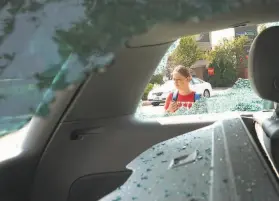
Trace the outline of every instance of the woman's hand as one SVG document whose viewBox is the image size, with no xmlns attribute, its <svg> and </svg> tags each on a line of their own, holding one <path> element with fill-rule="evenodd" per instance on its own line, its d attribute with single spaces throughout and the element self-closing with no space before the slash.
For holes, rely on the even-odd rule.
<svg viewBox="0 0 279 201">
<path fill-rule="evenodd" d="M 171 102 L 167 110 L 168 112 L 173 113 L 178 109 L 178 106 L 176 102 Z"/>
</svg>

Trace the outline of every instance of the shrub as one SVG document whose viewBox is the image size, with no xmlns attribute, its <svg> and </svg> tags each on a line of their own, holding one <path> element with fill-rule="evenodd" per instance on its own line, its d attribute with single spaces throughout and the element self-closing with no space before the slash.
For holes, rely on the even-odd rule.
<svg viewBox="0 0 279 201">
<path fill-rule="evenodd" d="M 224 40 L 223 43 L 218 46 L 212 51 L 208 54 L 207 59 L 211 62 L 210 66 L 214 67 L 214 75 L 209 77 L 208 80 L 212 85 L 214 87 L 228 87 L 232 86 L 237 79 L 237 67 L 241 67 L 245 66 L 245 65 L 240 58 L 244 58 L 246 53 L 244 47 L 248 40 L 247 37 L 239 37 L 232 41 Z"/>
<path fill-rule="evenodd" d="M 234 56 L 232 50 L 232 45 L 228 42 L 230 41 L 224 41 L 221 45 L 216 47 L 214 50 L 209 53 L 209 59 L 211 62 L 210 66 L 214 67 L 214 75 L 209 77 L 208 80 L 214 87 L 225 87 L 230 86 L 235 82 L 236 78 L 236 67 L 235 69 L 236 64 Z"/>
<path fill-rule="evenodd" d="M 205 56 L 202 50 L 199 48 L 195 38 L 195 36 L 187 36 L 181 38 L 178 46 L 174 51 L 172 55 L 171 54 L 171 59 L 172 59 L 175 65 L 172 65 L 172 67 L 176 65 L 183 65 L 187 67 L 190 67 L 197 61 L 204 58 Z M 171 71 L 172 73 L 172 68 Z"/>
<path fill-rule="evenodd" d="M 154 85 L 151 83 L 149 83 L 146 87 L 144 91 L 144 93 L 142 98 L 143 100 L 147 100 L 147 97 L 150 91 L 153 89 Z"/>
<path fill-rule="evenodd" d="M 161 74 L 156 74 L 152 76 L 150 82 L 152 84 L 160 84 L 158 85 L 163 84 L 163 75 Z"/>
</svg>

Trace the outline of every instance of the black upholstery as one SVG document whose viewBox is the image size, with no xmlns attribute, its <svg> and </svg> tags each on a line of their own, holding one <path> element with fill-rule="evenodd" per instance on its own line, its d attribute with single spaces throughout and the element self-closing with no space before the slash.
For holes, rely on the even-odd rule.
<svg viewBox="0 0 279 201">
<path fill-rule="evenodd" d="M 279 102 L 279 38 L 279 26 L 273 27 L 268 28 L 260 33 L 254 41 L 251 48 L 249 58 L 249 76 L 253 87 L 256 92 L 264 99 L 270 100 L 275 102 Z"/>
<path fill-rule="evenodd" d="M 123 171 L 110 173 L 101 174 L 89 175 L 82 177 L 76 180 L 72 185 L 69 194 L 68 201 L 95 201 L 100 199 L 106 195 L 110 193 L 125 183 L 132 173 L 132 171 L 128 170 L 127 171 Z"/>
<path fill-rule="evenodd" d="M 279 103 L 279 37 L 279 26 L 278 26 L 268 28 L 258 35 L 258 36 L 254 41 L 251 48 L 249 58 L 249 75 L 252 85 L 254 89 L 262 98 L 273 101 Z M 267 150 L 269 155 L 272 159 L 274 164 L 277 169 L 279 168 L 279 120 L 276 115 L 262 122 L 262 127 L 265 134 L 264 139 L 264 145 Z"/>
<path fill-rule="evenodd" d="M 276 168 L 279 169 L 279 119 L 275 118 L 270 118 L 266 120 L 265 120 L 262 125 L 263 130 L 266 136 L 264 136 L 265 141 L 265 145 L 266 149 L 270 152 L 268 154 L 270 155 Z"/>
</svg>

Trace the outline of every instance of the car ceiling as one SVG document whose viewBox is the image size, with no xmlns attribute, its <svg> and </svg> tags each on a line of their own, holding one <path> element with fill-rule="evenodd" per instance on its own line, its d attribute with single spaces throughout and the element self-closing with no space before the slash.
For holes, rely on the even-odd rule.
<svg viewBox="0 0 279 201">
<path fill-rule="evenodd" d="M 201 13 L 194 17 L 189 20 L 186 19 L 182 21 L 161 21 L 157 23 L 153 26 L 145 33 L 140 35 L 136 35 L 131 38 L 127 43 L 127 47 L 138 47 L 154 45 L 173 41 L 184 35 L 189 35 L 212 31 L 218 30 L 226 28 L 231 28 L 243 25 L 258 24 L 264 22 L 269 22 L 278 19 L 278 13 L 277 9 L 279 5 L 276 1 L 267 1 L 270 2 L 274 2 L 274 4 L 270 3 L 262 3 L 265 1 L 255 1 L 242 1 L 245 2 L 250 2 L 248 3 L 243 3 L 241 6 L 220 11 L 213 15 L 205 13 Z M 218 1 L 218 3 L 226 5 L 230 1 Z"/>
<path fill-rule="evenodd" d="M 146 85 L 161 59 L 173 41 L 181 36 L 186 35 L 232 27 L 275 21 L 279 19 L 278 9 L 279 5 L 279 0 L 261 1 L 256 0 L 246 1 L 217 1 L 213 0 L 204 2 L 200 1 L 199 3 L 205 6 L 195 7 L 196 13 L 191 12 L 184 14 L 178 14 L 173 11 L 182 12 L 183 8 L 187 10 L 190 3 L 194 4 L 198 1 L 189 1 L 183 4 L 182 0 L 175 3 L 170 0 L 165 0 L 161 6 L 154 6 L 153 2 L 144 4 L 147 12 L 137 13 L 143 19 L 148 18 L 153 21 L 153 25 L 144 24 L 142 29 L 135 30 L 131 37 L 126 40 L 126 46 L 115 46 L 114 50 L 115 56 L 115 62 L 110 66 L 104 74 L 91 74 L 84 85 L 82 87 L 64 116 L 64 122 L 75 121 L 86 119 L 106 118 L 132 114 L 134 113 Z M 137 27 L 137 23 L 143 22 L 136 18 L 134 27 Z M 175 14 L 176 18 L 170 17 Z M 175 6 L 166 6 L 175 4 Z M 162 16 L 165 11 L 164 18 Z M 116 32 L 113 34 L 120 34 Z"/>
</svg>

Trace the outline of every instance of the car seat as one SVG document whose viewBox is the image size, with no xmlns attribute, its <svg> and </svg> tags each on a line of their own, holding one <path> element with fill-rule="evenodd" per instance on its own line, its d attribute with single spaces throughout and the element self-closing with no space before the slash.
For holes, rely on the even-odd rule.
<svg viewBox="0 0 279 201">
<path fill-rule="evenodd" d="M 279 100 L 279 37 L 279 26 L 275 26 L 266 29 L 259 34 L 253 42 L 249 55 L 249 76 L 253 88 L 258 94 L 263 99 L 272 101 L 278 104 Z M 267 152 L 267 154 L 272 161 L 278 172 L 279 168 L 279 107 L 276 108 L 273 117 L 265 119 L 262 123 L 263 137 L 263 141 L 264 141 L 262 145 Z"/>
</svg>

